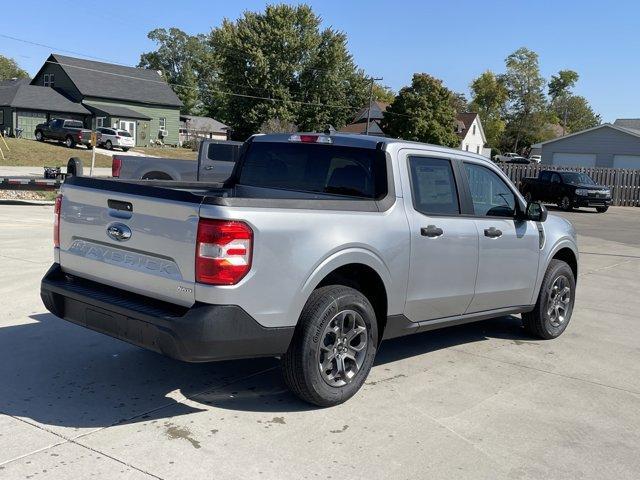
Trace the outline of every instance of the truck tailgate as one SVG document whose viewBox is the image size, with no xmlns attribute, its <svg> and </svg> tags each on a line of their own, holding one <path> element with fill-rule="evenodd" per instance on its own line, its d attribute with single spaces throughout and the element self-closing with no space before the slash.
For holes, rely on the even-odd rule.
<svg viewBox="0 0 640 480">
<path fill-rule="evenodd" d="M 194 303 L 195 263 L 194 257 L 200 202 L 197 196 L 184 192 L 176 192 L 166 189 L 150 187 L 137 187 L 135 194 L 127 193 L 127 185 L 122 182 L 75 177 L 64 184 L 62 191 L 63 196 L 60 220 L 60 244 L 59 259 L 63 272 L 180 305 L 189 306 Z"/>
</svg>

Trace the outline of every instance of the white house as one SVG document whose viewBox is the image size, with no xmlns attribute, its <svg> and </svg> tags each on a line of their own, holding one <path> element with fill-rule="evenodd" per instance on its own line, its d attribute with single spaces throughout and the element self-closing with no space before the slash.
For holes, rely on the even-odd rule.
<svg viewBox="0 0 640 480">
<path fill-rule="evenodd" d="M 485 148 L 486 138 L 479 115 L 476 113 L 461 113 L 457 115 L 456 128 L 456 133 L 460 139 L 460 149 L 489 157 L 490 157 L 491 148 Z"/>
</svg>

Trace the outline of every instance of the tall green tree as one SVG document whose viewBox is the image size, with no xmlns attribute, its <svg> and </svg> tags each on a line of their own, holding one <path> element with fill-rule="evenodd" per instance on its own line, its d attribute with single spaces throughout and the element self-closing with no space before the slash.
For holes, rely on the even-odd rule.
<svg viewBox="0 0 640 480">
<path fill-rule="evenodd" d="M 28 78 L 29 76 L 27 72 L 18 66 L 17 62 L 13 59 L 0 55 L 0 80 L 9 80 L 15 78 Z"/>
<path fill-rule="evenodd" d="M 395 94 L 393 90 L 387 86 L 380 84 L 376 82 L 373 86 L 373 99 L 384 103 L 388 104 L 392 103 L 395 98 Z"/>
<path fill-rule="evenodd" d="M 211 58 L 205 58 L 205 45 L 203 36 L 192 36 L 177 28 L 164 29 L 158 28 L 148 33 L 148 38 L 157 44 L 156 50 L 142 54 L 139 63 L 139 67 L 153 69 L 161 72 L 165 79 L 172 87 L 184 105 L 183 113 L 192 114 L 199 113 L 202 106 L 200 77 L 207 78 L 205 64 Z"/>
<path fill-rule="evenodd" d="M 347 48 L 347 39 L 344 33 L 329 28 L 320 29 L 321 20 L 308 5 L 281 5 L 268 5 L 264 12 L 246 12 L 236 21 L 224 20 L 221 26 L 212 30 L 209 36 L 208 45 L 215 58 L 218 69 L 218 88 L 228 94 L 219 97 L 207 106 L 209 111 L 216 112 L 221 120 L 231 125 L 237 138 L 243 138 L 258 131 L 267 119 L 274 118 L 297 125 L 302 130 L 316 130 L 325 128 L 329 124 L 338 128 L 349 122 L 353 115 L 368 100 L 368 83 L 362 71 L 358 70 Z"/>
<path fill-rule="evenodd" d="M 469 106 L 470 110 L 479 114 L 487 140 L 487 144 L 492 148 L 498 148 L 500 144 L 506 123 L 503 119 L 508 98 L 508 93 L 506 87 L 499 77 L 490 71 L 485 71 L 471 83 L 472 100 Z"/>
<path fill-rule="evenodd" d="M 552 101 L 551 107 L 556 116 L 565 129 L 565 133 L 572 133 L 597 126 L 601 123 L 601 117 L 593 111 L 587 100 L 581 96 L 571 95 L 560 101 Z"/>
<path fill-rule="evenodd" d="M 460 142 L 455 132 L 455 124 L 456 112 L 452 105 L 452 93 L 444 86 L 440 80 L 424 73 L 415 73 L 411 85 L 401 89 L 394 101 L 384 113 L 382 128 L 386 133 L 393 137 L 453 147 L 458 147 Z"/>
<path fill-rule="evenodd" d="M 466 97 L 463 93 L 451 92 L 451 106 L 453 107 L 457 114 L 462 113 L 469 111 L 469 104 Z"/>
<path fill-rule="evenodd" d="M 508 93 L 507 115 L 508 125 L 507 132 L 510 136 L 507 141 L 515 151 L 543 135 L 542 131 L 548 122 L 548 114 L 544 92 L 545 81 L 540 72 L 539 67 L 538 54 L 522 46 L 505 59 L 506 71 L 501 77 Z"/>
</svg>

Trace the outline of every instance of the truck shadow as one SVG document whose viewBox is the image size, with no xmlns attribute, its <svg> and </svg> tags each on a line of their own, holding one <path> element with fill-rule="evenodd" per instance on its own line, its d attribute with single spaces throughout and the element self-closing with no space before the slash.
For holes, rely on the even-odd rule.
<svg viewBox="0 0 640 480">
<path fill-rule="evenodd" d="M 286 412 L 312 410 L 316 408 L 299 400 L 288 391 L 281 377 L 278 359 L 254 359 L 202 364 L 189 364 L 173 360 L 65 322 L 48 313 L 31 315 L 32 323 L 0 328 L 0 413 L 23 418 L 41 424 L 79 429 L 105 427 L 117 424 L 144 422 L 174 417 L 207 410 L 207 406 L 236 411 L 271 412 Z M 387 341 L 382 344 L 374 368 L 445 348 L 497 338 L 528 342 L 518 317 L 506 317 Z"/>
</svg>

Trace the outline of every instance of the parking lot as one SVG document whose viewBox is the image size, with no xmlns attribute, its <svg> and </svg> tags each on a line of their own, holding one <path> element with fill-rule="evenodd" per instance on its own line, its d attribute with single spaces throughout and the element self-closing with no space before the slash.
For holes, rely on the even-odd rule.
<svg viewBox="0 0 640 480">
<path fill-rule="evenodd" d="M 560 214 L 571 219 L 578 230 L 581 255 L 576 308 L 566 334 L 552 342 L 527 338 L 517 317 L 507 317 L 389 341 L 382 345 L 374 368 L 362 391 L 343 406 L 321 410 L 300 402 L 283 386 L 276 358 L 205 364 L 184 364 L 64 322 L 46 312 L 39 298 L 39 281 L 52 261 L 52 206 L 0 205 L 0 298 L 3 305 L 0 332 L 0 478 L 95 478 L 336 479 L 360 478 L 377 479 L 639 479 L 640 468 L 640 208 L 612 207 L 605 215 L 584 211 Z"/>
</svg>

